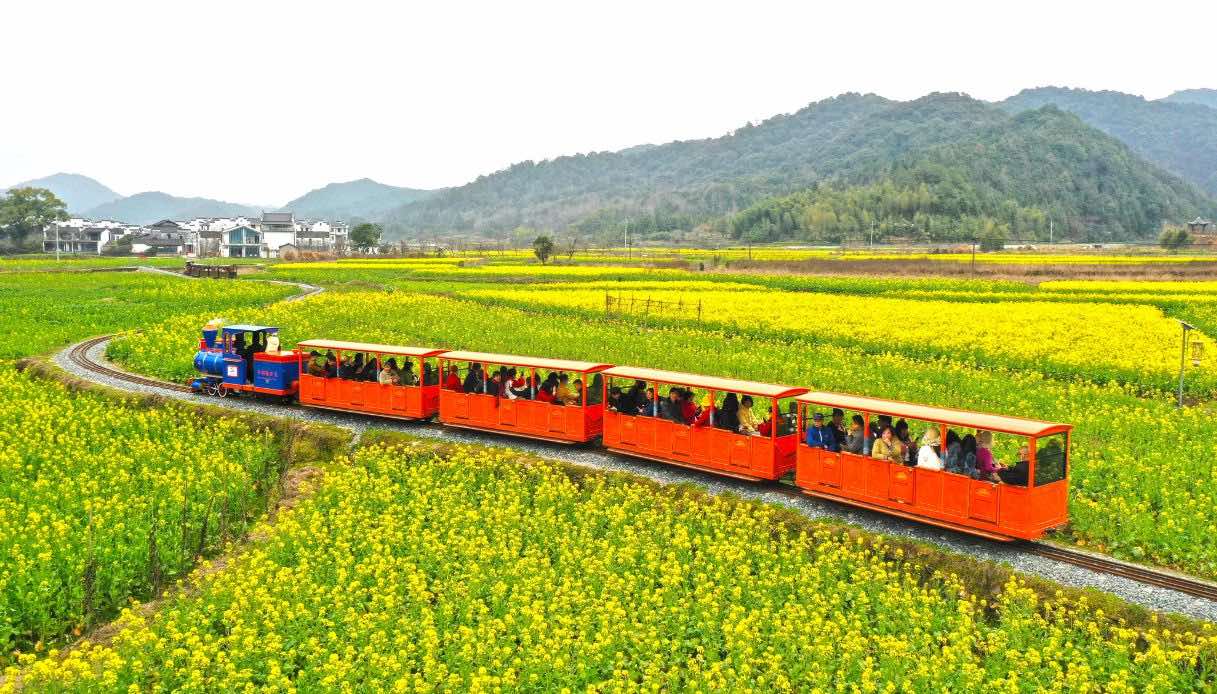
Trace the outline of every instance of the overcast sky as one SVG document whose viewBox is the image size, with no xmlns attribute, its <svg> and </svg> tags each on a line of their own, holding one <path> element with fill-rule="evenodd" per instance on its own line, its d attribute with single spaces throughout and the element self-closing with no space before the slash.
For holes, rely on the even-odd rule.
<svg viewBox="0 0 1217 694">
<path fill-rule="evenodd" d="M 903 101 L 934 91 L 961 91 L 993 101 L 1028 87 L 1054 85 L 1120 90 L 1156 99 L 1182 88 L 1217 87 L 1217 2 L 1003 2 L 916 2 L 667 3 L 663 2 L 461 3 L 265 2 L 58 2 L 7 2 L 1 10 L 0 186 L 65 170 L 92 176 L 124 195 L 149 190 L 274 206 L 327 183 L 366 177 L 396 185 L 426 188 L 457 185 L 521 160 L 710 136 L 847 91 L 872 92 Z"/>
</svg>

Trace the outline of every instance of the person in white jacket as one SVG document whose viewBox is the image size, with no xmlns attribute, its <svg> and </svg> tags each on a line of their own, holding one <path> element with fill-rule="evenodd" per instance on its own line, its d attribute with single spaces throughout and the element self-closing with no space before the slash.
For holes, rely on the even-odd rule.
<svg viewBox="0 0 1217 694">
<path fill-rule="evenodd" d="M 926 431 L 922 439 L 917 460 L 917 467 L 933 470 L 942 470 L 944 467 L 941 457 L 935 449 L 940 443 L 940 433 L 937 427 L 932 427 Z"/>
</svg>

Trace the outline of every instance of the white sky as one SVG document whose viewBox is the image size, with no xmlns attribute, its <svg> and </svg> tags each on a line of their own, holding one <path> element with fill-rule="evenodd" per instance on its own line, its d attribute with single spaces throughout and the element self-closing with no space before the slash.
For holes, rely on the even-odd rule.
<svg viewBox="0 0 1217 694">
<path fill-rule="evenodd" d="M 932 91 L 962 91 L 990 101 L 1045 84 L 1125 91 L 1156 99 L 1182 88 L 1217 87 L 1217 3 L 1208 1 L 1135 3 L 1075 1 L 967 2 L 659 2 L 468 3 L 272 2 L 263 0 L 188 2 L 5 2 L 0 9 L 0 185 L 65 171 L 90 175 L 123 194 L 151 190 L 275 206 L 326 183 L 368 177 L 397 186 L 426 187 L 457 185 L 521 160 L 711 136 L 845 91 L 872 92 L 904 101 Z"/>
</svg>

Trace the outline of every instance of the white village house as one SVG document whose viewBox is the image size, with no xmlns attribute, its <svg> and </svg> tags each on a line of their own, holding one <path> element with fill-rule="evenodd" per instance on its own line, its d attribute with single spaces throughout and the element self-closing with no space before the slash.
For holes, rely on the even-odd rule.
<svg viewBox="0 0 1217 694">
<path fill-rule="evenodd" d="M 150 253 L 191 257 L 250 257 L 279 258 L 281 248 L 290 252 L 311 251 L 342 254 L 348 249 L 348 228 L 345 223 L 319 220 L 299 220 L 290 212 L 265 212 L 258 220 L 244 217 L 226 218 L 198 218 L 187 221 L 163 220 L 150 225 L 130 225 L 117 222 L 76 219 L 53 223 L 44 230 L 44 252 L 101 254 L 108 246 L 124 238 L 130 238 L 132 254 Z"/>
</svg>

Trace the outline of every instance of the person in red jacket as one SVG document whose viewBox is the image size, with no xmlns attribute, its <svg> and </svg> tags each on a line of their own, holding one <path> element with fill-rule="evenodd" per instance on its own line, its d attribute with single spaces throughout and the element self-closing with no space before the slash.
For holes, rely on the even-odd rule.
<svg viewBox="0 0 1217 694">
<path fill-rule="evenodd" d="M 457 366 L 454 364 L 449 367 L 449 370 L 445 380 L 444 388 L 450 390 L 457 391 L 461 390 L 462 383 Z"/>
<path fill-rule="evenodd" d="M 693 400 L 693 393 L 689 390 L 685 388 L 681 394 L 681 414 L 685 425 L 692 425 L 698 414 L 698 409 Z"/>
</svg>

